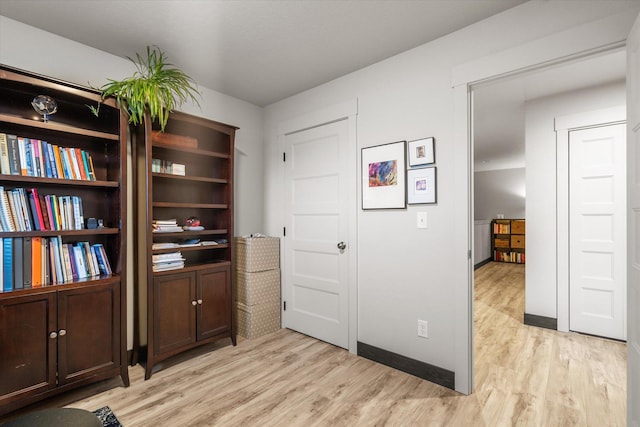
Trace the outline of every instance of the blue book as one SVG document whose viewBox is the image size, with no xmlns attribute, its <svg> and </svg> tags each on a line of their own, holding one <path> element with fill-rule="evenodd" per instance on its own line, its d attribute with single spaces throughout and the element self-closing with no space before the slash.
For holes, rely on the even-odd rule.
<svg viewBox="0 0 640 427">
<path fill-rule="evenodd" d="M 11 292 L 13 289 L 13 238 L 3 238 L 3 260 L 2 258 L 3 266 L 3 292 Z"/>
<path fill-rule="evenodd" d="M 25 159 L 26 163 L 27 175 L 30 176 L 35 176 L 35 171 L 34 166 L 32 160 L 32 151 L 33 149 L 31 141 L 27 138 L 24 138 Z"/>
<path fill-rule="evenodd" d="M 54 178 L 59 178 L 56 164 L 56 160 L 53 145 L 51 144 L 47 144 L 47 150 L 50 167 L 52 175 L 51 177 Z"/>
<path fill-rule="evenodd" d="M 52 172 L 51 170 L 49 150 L 49 145 L 46 141 L 42 141 L 42 150 L 41 155 L 43 158 L 43 162 L 45 169 L 45 177 L 49 178 L 53 178 Z"/>
<path fill-rule="evenodd" d="M 91 246 L 92 251 L 98 262 L 99 270 L 102 275 L 109 275 L 110 273 L 107 267 L 107 263 L 105 261 L 103 249 L 103 244 L 95 244 Z"/>
</svg>

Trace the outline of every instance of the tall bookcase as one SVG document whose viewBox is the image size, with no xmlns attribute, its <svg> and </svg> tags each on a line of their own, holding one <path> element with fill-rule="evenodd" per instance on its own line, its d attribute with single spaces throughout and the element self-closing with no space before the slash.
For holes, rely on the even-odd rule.
<svg viewBox="0 0 640 427">
<path fill-rule="evenodd" d="M 145 316 L 140 315 L 141 331 L 146 328 L 146 361 L 145 380 L 151 377 L 155 363 L 186 350 L 224 338 L 230 338 L 232 343 L 236 343 L 235 315 L 232 286 L 233 257 L 233 188 L 234 142 L 236 127 L 173 111 L 163 134 L 158 132 L 159 126 L 147 119 L 136 135 L 136 185 L 139 204 L 137 208 L 138 264 L 145 267 L 139 269 L 138 284 L 142 287 L 140 313 L 146 312 L 146 325 L 141 321 Z M 176 260 L 177 264 L 167 270 L 154 260 L 163 257 Z M 200 229 L 178 231 L 193 217 L 197 217 Z M 154 226 L 157 222 L 175 220 L 175 224 L 168 229 Z M 136 339 L 141 344 L 141 333 Z"/>
<path fill-rule="evenodd" d="M 2 283 L 0 295 L 0 414 L 81 385 L 120 375 L 125 386 L 129 385 L 126 346 L 126 229 L 126 157 L 127 121 L 113 100 L 107 100 L 96 118 L 85 105 L 99 102 L 99 93 L 82 87 L 0 65 L 0 133 L 17 137 L 18 145 L 0 144 L 0 157 L 9 156 L 8 162 L 16 162 L 9 170 L 3 165 L 0 184 L 7 197 L 3 212 L 4 221 L 0 235 L 2 242 Z M 57 175 L 52 169 L 58 166 L 53 148 L 72 150 L 80 157 L 66 167 L 84 168 L 83 172 L 71 178 Z M 45 120 L 32 108 L 32 100 L 39 95 L 50 96 L 57 104 L 57 112 Z M 55 210 L 55 200 L 63 204 L 66 196 L 76 197 L 76 207 L 83 211 L 66 210 L 75 220 L 73 226 L 57 222 L 59 210 Z M 90 246 L 97 247 L 112 268 L 110 272 L 89 268 L 95 256 Z M 19 201 L 25 205 L 20 219 L 15 197 L 10 203 L 7 191 L 26 196 Z M 102 228 L 87 229 L 83 218 L 102 219 Z M 68 264 L 64 262 L 64 248 L 71 252 Z M 73 246 L 85 247 L 85 252 L 74 251 Z M 54 210 L 49 211 L 45 199 Z M 40 195 L 31 199 L 25 195 Z"/>
<path fill-rule="evenodd" d="M 525 263 L 525 228 L 526 223 L 524 219 L 494 219 L 491 224 L 492 240 L 492 248 L 493 260 L 499 262 L 508 262 L 521 264 Z"/>
</svg>

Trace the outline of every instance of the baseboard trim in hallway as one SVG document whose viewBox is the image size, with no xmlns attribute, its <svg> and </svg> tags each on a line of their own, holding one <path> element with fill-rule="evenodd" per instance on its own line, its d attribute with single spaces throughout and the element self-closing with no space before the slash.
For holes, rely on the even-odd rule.
<svg viewBox="0 0 640 427">
<path fill-rule="evenodd" d="M 429 381 L 443 386 L 453 390 L 455 386 L 455 373 L 451 371 L 389 351 L 358 341 L 357 348 L 357 355 L 393 368 Z"/>
<path fill-rule="evenodd" d="M 553 330 L 557 330 L 557 319 L 548 317 L 524 313 L 524 324 L 531 326 L 534 326 Z"/>
</svg>

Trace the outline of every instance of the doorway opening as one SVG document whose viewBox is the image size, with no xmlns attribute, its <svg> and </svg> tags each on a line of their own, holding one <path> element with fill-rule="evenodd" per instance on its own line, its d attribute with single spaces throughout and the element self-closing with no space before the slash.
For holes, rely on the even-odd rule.
<svg viewBox="0 0 640 427">
<path fill-rule="evenodd" d="M 522 324 L 525 318 L 539 322 L 538 326 L 562 330 L 558 314 L 566 310 L 558 305 L 568 303 L 568 299 L 559 298 L 556 272 L 558 256 L 555 237 L 566 231 L 558 228 L 556 197 L 561 197 L 557 192 L 554 117 L 583 111 L 593 105 L 593 109 L 610 107 L 625 101 L 625 85 L 626 61 L 623 49 L 617 49 L 558 65 L 497 79 L 471 86 L 472 120 L 471 129 L 473 153 L 471 175 L 474 246 L 474 265 L 490 262 L 495 264 L 495 237 L 490 221 L 501 218 L 522 218 L 527 221 L 523 265 L 518 266 L 523 270 L 522 298 L 524 302 L 520 311 L 511 313 Z M 477 379 L 485 367 L 478 366 L 478 355 L 485 344 L 485 332 L 474 334 L 474 374 Z M 474 316 L 478 309 L 474 304 Z"/>
</svg>

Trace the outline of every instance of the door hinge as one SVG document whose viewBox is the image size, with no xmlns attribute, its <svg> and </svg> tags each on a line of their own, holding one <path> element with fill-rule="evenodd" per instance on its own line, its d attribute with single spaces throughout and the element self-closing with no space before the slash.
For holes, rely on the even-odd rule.
<svg viewBox="0 0 640 427">
<path fill-rule="evenodd" d="M 286 236 L 286 227 L 283 227 L 283 236 L 287 237 Z"/>
<path fill-rule="evenodd" d="M 472 251 L 470 250 L 468 250 L 468 259 L 471 259 L 472 255 Z"/>
<path fill-rule="evenodd" d="M 283 304 L 283 310 L 286 311 L 286 301 L 284 301 Z"/>
<path fill-rule="evenodd" d="M 283 152 L 283 162 L 286 162 L 286 152 Z"/>
</svg>

